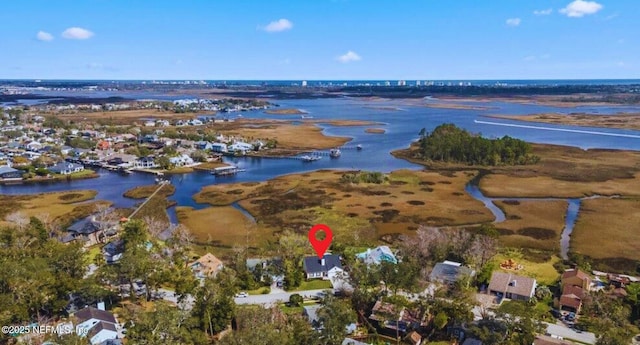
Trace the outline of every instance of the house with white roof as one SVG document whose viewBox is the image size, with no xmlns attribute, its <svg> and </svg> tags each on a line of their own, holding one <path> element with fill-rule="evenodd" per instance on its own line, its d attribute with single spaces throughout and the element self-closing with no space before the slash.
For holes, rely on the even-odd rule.
<svg viewBox="0 0 640 345">
<path fill-rule="evenodd" d="M 194 160 L 189 156 L 185 154 L 181 154 L 183 155 L 172 157 L 169 159 L 171 164 L 178 167 L 186 166 L 194 164 Z"/>
</svg>

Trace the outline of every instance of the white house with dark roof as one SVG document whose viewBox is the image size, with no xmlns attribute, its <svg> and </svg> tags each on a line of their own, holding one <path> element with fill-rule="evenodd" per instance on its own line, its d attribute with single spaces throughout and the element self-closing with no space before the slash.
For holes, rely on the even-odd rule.
<svg viewBox="0 0 640 345">
<path fill-rule="evenodd" d="M 76 333 L 83 337 L 87 337 L 93 345 L 105 342 L 118 338 L 117 326 L 117 322 L 113 314 L 104 310 L 103 308 L 87 307 L 80 310 L 73 315 L 76 319 Z"/>
<path fill-rule="evenodd" d="M 323 258 L 318 258 L 318 256 L 308 256 L 304 258 L 303 264 L 303 268 L 307 279 L 314 279 L 321 278 L 319 279 L 329 280 L 329 271 L 336 267 L 342 269 L 340 258 L 338 255 L 328 254 L 324 254 Z"/>
</svg>

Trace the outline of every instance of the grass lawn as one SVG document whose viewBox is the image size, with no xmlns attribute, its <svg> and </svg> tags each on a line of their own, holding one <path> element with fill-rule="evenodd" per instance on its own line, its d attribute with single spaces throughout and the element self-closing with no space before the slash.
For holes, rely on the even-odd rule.
<svg viewBox="0 0 640 345">
<path fill-rule="evenodd" d="M 521 252 L 515 250 L 511 251 L 499 253 L 493 259 L 498 268 L 500 263 L 512 258 L 518 264 L 523 266 L 523 270 L 503 270 L 506 272 L 535 278 L 538 282 L 538 285 L 553 285 L 560 277 L 560 275 L 553 266 L 556 262 L 560 261 L 560 257 L 554 256 L 549 260 L 545 262 L 536 262 L 527 260 Z"/>
<path fill-rule="evenodd" d="M 290 291 L 316 290 L 321 289 L 331 289 L 332 285 L 330 281 L 326 280 L 322 280 L 314 279 L 316 280 L 303 281 L 299 287 Z"/>
<path fill-rule="evenodd" d="M 259 288 L 254 290 L 250 290 L 246 291 L 249 295 L 257 295 L 268 294 L 270 291 L 270 287 L 261 287 Z"/>
<path fill-rule="evenodd" d="M 94 261 L 95 257 L 101 253 L 101 245 L 95 245 L 88 249 L 89 250 L 84 253 L 85 261 L 86 264 L 89 265 L 93 263 L 94 263 Z"/>
</svg>

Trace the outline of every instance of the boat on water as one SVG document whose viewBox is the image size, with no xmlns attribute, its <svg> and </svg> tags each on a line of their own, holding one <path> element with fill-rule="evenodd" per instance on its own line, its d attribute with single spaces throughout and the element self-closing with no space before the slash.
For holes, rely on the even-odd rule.
<svg viewBox="0 0 640 345">
<path fill-rule="evenodd" d="M 316 161 L 321 159 L 321 157 L 319 156 L 313 156 L 305 155 L 300 157 L 303 161 L 304 162 L 311 162 Z"/>
<path fill-rule="evenodd" d="M 362 145 L 358 144 L 356 147 L 357 150 L 362 150 Z"/>
<path fill-rule="evenodd" d="M 337 149 L 331 149 L 329 154 L 331 158 L 337 158 L 341 156 L 341 152 L 340 150 L 336 148 Z"/>
<path fill-rule="evenodd" d="M 301 118 L 304 119 L 312 119 L 313 117 L 314 116 L 306 115 L 301 115 Z"/>
</svg>

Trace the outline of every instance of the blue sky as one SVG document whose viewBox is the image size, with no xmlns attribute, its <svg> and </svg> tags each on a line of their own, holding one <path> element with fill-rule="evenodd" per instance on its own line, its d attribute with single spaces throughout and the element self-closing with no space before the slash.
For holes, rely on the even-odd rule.
<svg viewBox="0 0 640 345">
<path fill-rule="evenodd" d="M 139 1 L 121 0 L 23 0 L 3 1 L 0 16 L 0 78 L 77 79 L 287 79 L 299 80 L 360 79 L 422 79 L 551 79 L 640 78 L 640 3 L 636 0 L 486 0 L 285 0 L 254 1 L 226 0 Z"/>
</svg>

